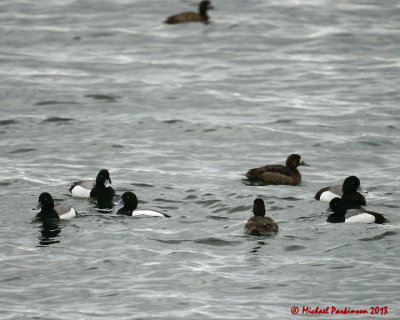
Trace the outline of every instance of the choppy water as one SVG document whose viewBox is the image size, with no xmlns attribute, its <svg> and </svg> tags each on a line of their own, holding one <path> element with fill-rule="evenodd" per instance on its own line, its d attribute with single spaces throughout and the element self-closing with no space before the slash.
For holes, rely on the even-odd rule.
<svg viewBox="0 0 400 320">
<path fill-rule="evenodd" d="M 212 23 L 171 26 L 160 23 L 171 14 L 196 8 L 196 1 L 44 1 L 2 1 L 0 5 L 0 169 L 0 240 L 3 246 L 0 255 L 0 317 L 6 319 L 303 319 L 290 313 L 292 306 L 369 308 L 373 306 L 389 306 L 384 319 L 399 319 L 399 258 L 400 91 L 400 6 L 398 1 L 215 1 L 216 10 L 210 13 Z M 340 183 L 347 175 L 358 175 L 368 192 L 368 209 L 383 213 L 391 222 L 385 225 L 328 225 L 320 212 L 327 206 L 312 199 L 316 191 L 327 184 Z M 71 199 L 66 190 L 74 180 L 93 179 L 100 168 L 108 168 L 118 195 L 129 189 L 137 193 L 141 207 L 163 210 L 173 219 L 136 219 L 99 211 L 86 200 Z M 304 181 L 298 186 L 247 186 L 242 180 L 247 169 L 270 163 L 282 163 L 290 153 L 299 153 L 312 167 L 300 168 Z M 76 219 L 48 227 L 32 222 L 32 207 L 43 190 L 74 205 L 80 214 Z M 265 200 L 268 214 L 279 223 L 280 231 L 276 237 L 244 237 L 243 226 L 251 214 L 252 201 L 258 196 Z M 352 316 L 345 319 L 376 319 L 380 316 Z M 327 315 L 324 319 L 344 319 L 344 316 Z"/>
</svg>

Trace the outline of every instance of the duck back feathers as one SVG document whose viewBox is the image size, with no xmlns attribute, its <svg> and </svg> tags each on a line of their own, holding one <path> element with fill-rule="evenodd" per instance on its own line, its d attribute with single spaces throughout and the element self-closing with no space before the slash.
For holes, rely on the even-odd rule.
<svg viewBox="0 0 400 320">
<path fill-rule="evenodd" d="M 74 197 L 91 198 L 97 199 L 99 201 L 103 202 L 107 202 L 111 201 L 115 193 L 114 189 L 111 186 L 111 180 L 110 175 L 108 170 L 102 168 L 97 175 L 95 181 L 91 180 L 87 180 L 76 182 L 71 186 L 69 190 Z"/>
<path fill-rule="evenodd" d="M 175 24 L 191 22 L 205 22 L 209 20 L 209 16 L 204 16 L 194 12 L 187 12 L 179 14 L 170 17 L 164 22 L 167 24 Z"/>
<path fill-rule="evenodd" d="M 334 223 L 374 223 L 381 224 L 387 222 L 387 219 L 381 214 L 376 212 L 370 211 L 363 209 L 357 209 L 347 210 L 345 204 L 342 199 L 337 197 L 331 200 L 329 206 L 333 213 L 328 216 L 327 222 Z"/>
<path fill-rule="evenodd" d="M 300 165 L 306 165 L 298 154 L 292 154 L 287 158 L 285 166 L 281 165 L 268 165 L 263 167 L 251 169 L 246 173 L 246 177 L 252 180 L 257 180 L 262 181 L 269 184 L 282 185 L 297 185 L 301 180 L 301 175 L 297 168 Z"/>
<path fill-rule="evenodd" d="M 186 12 L 178 14 L 171 16 L 164 21 L 165 23 L 170 24 L 175 24 L 191 22 L 207 22 L 209 19 L 207 12 L 208 10 L 213 9 L 213 7 L 210 1 L 201 1 L 199 5 L 199 11 L 198 13 L 194 12 Z"/>
<path fill-rule="evenodd" d="M 364 196 L 358 192 L 366 192 L 361 187 L 359 178 L 355 176 L 348 176 L 344 181 L 342 186 L 332 186 L 323 188 L 317 192 L 314 198 L 321 201 L 326 202 L 330 202 L 334 198 L 340 196 L 347 208 L 352 208 L 361 206 L 366 204 L 366 200 Z"/>
<path fill-rule="evenodd" d="M 151 210 L 136 210 L 138 206 L 138 200 L 136 196 L 133 192 L 125 192 L 121 197 L 120 202 L 119 200 L 118 205 L 123 205 L 123 207 L 118 210 L 117 214 L 129 216 L 142 216 L 161 217 L 165 217 L 169 218 L 170 216 L 166 214 L 157 211 Z"/>
<path fill-rule="evenodd" d="M 318 191 L 315 196 L 314 198 L 317 200 L 330 203 L 329 202 L 334 198 L 337 197 L 341 197 L 342 193 L 342 186 L 332 186 L 328 187 L 325 187 Z"/>
<path fill-rule="evenodd" d="M 351 209 L 346 212 L 345 217 L 345 222 L 348 223 L 356 222 L 369 223 L 373 223 L 382 224 L 386 222 L 387 222 L 387 220 L 382 214 L 375 212 L 363 209 Z"/>
<path fill-rule="evenodd" d="M 273 219 L 269 217 L 265 217 L 266 212 L 264 202 L 262 199 L 258 198 L 254 200 L 253 208 L 253 212 L 254 216 L 249 219 L 244 227 L 245 233 L 251 235 L 255 236 L 266 235 L 271 235 L 276 233 L 279 229 L 277 223 Z"/>
<path fill-rule="evenodd" d="M 35 219 L 43 221 L 56 221 L 62 219 L 70 219 L 75 217 L 76 213 L 75 209 L 68 205 L 64 204 L 59 205 L 55 205 L 52 197 L 49 193 L 45 192 L 40 194 L 37 207 L 36 208 L 41 210 L 35 217 Z"/>
<path fill-rule="evenodd" d="M 59 215 L 60 219 L 71 219 L 75 217 L 76 215 L 76 210 L 69 205 L 67 204 L 57 204 L 59 205 L 55 205 L 54 209 L 57 214 Z"/>
<path fill-rule="evenodd" d="M 268 217 L 252 216 L 247 222 L 244 228 L 245 229 L 245 233 L 251 235 L 255 236 L 266 235 L 271 235 L 278 232 L 279 229 L 277 224 L 276 223 L 272 218 Z"/>
<path fill-rule="evenodd" d="M 73 197 L 88 198 L 90 197 L 90 191 L 94 188 L 96 184 L 94 180 L 86 180 L 84 181 L 74 182 L 72 186 L 71 186 L 69 190 L 70 192 Z"/>
</svg>

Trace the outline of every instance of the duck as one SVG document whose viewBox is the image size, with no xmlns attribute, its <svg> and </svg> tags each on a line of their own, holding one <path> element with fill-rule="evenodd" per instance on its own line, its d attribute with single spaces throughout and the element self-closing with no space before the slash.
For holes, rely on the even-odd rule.
<svg viewBox="0 0 400 320">
<path fill-rule="evenodd" d="M 210 19 L 209 18 L 207 14 L 207 11 L 214 8 L 210 1 L 206 0 L 205 1 L 201 1 L 199 4 L 199 13 L 193 12 L 186 12 L 170 16 L 164 22 L 164 23 L 169 24 L 175 24 L 193 22 L 206 22 Z"/>
<path fill-rule="evenodd" d="M 244 227 L 245 233 L 249 235 L 259 236 L 262 235 L 271 235 L 277 233 L 279 229 L 278 224 L 271 218 L 265 216 L 266 212 L 264 201 L 260 198 L 255 198 L 253 205 L 253 212 L 254 216 L 249 219 Z"/>
<path fill-rule="evenodd" d="M 53 198 L 48 192 L 44 192 L 39 195 L 38 203 L 34 210 L 41 210 L 35 217 L 36 220 L 45 221 L 43 222 L 49 221 L 53 221 L 62 219 L 62 220 L 66 219 L 70 219 L 74 218 L 77 214 L 76 210 L 70 206 L 65 204 L 61 205 L 55 205 Z"/>
<path fill-rule="evenodd" d="M 111 186 L 111 180 L 109 172 L 107 169 L 103 169 L 98 172 L 95 182 L 92 180 L 88 180 L 76 182 L 75 181 L 69 190 L 73 197 L 88 198 L 93 198 L 98 200 L 111 201 L 115 193 L 114 189 Z"/>
<path fill-rule="evenodd" d="M 328 217 L 326 222 L 333 223 L 373 223 L 382 224 L 388 221 L 382 214 L 376 212 L 370 211 L 363 209 L 354 209 L 347 211 L 346 206 L 344 202 L 341 198 L 337 197 L 330 201 L 328 210 L 326 211 L 327 213 L 332 212 Z"/>
<path fill-rule="evenodd" d="M 344 181 L 342 186 L 331 186 L 323 188 L 317 192 L 314 198 L 317 200 L 325 202 L 330 202 L 333 198 L 340 197 L 346 205 L 347 209 L 361 206 L 366 204 L 366 200 L 364 196 L 359 192 L 366 193 L 368 192 L 361 187 L 360 179 L 356 176 L 348 176 Z"/>
<path fill-rule="evenodd" d="M 300 155 L 296 154 L 290 154 L 287 159 L 285 165 L 267 165 L 263 167 L 251 169 L 246 173 L 247 178 L 251 180 L 256 180 L 264 182 L 268 184 L 281 185 L 291 185 L 296 186 L 301 180 L 301 175 L 297 168 L 299 165 L 308 166 L 302 159 Z"/>
<path fill-rule="evenodd" d="M 138 202 L 137 196 L 132 192 L 125 192 L 121 197 L 120 201 L 115 205 L 122 205 L 123 207 L 118 210 L 117 214 L 121 215 L 132 216 L 144 216 L 159 217 L 170 218 L 170 216 L 166 214 L 157 211 L 151 210 L 137 210 Z"/>
</svg>

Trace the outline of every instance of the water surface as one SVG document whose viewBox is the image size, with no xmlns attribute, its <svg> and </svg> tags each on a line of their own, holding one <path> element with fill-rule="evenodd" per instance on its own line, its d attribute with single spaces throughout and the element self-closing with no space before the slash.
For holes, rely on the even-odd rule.
<svg viewBox="0 0 400 320">
<path fill-rule="evenodd" d="M 400 37 L 400 7 L 397 1 L 245 1 L 216 2 L 210 24 L 165 25 L 160 22 L 173 13 L 196 9 L 196 3 L 184 1 L 3 1 L 0 5 L 0 147 L 0 188 L 1 290 L 0 314 L 3 319 L 306 319 L 304 315 L 291 316 L 292 306 L 368 309 L 373 306 L 389 306 L 385 319 L 399 318 L 399 173 L 400 115 L 399 111 Z M 368 209 L 381 212 L 391 221 L 385 225 L 331 225 L 321 213 L 327 206 L 312 198 L 322 186 L 341 183 L 348 175 L 357 175 L 368 192 Z M 169 219 L 115 217 L 114 210 L 102 211 L 86 200 L 69 198 L 67 190 L 74 180 L 93 179 L 101 168 L 109 168 L 118 197 L 126 190 L 134 191 L 140 200 L 139 207 L 160 210 L 173 217 Z M 299 167 L 304 180 L 297 186 L 250 186 L 242 181 L 248 169 L 270 163 L 283 163 L 290 153 L 299 153 L 312 167 Z M 60 202 L 70 202 L 80 214 L 76 219 L 49 226 L 31 221 L 39 193 L 48 191 Z M 250 237 L 243 235 L 243 226 L 251 214 L 252 202 L 257 197 L 264 198 L 269 216 L 279 223 L 280 233 L 273 237 Z M 350 319 L 376 319 L 380 316 L 354 316 Z M 331 314 L 326 319 L 344 319 Z"/>
</svg>

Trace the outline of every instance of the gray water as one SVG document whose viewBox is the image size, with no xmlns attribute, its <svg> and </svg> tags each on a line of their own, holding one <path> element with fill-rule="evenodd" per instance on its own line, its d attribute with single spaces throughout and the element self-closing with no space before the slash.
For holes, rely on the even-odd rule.
<svg viewBox="0 0 400 320">
<path fill-rule="evenodd" d="M 168 16 L 181 11 L 196 10 L 196 1 L 142 1 L 3 0 L 0 4 L 0 196 L 0 284 L 0 319 L 381 319 L 399 319 L 399 263 L 400 85 L 400 5 L 398 1 L 249 0 L 215 1 L 210 24 L 165 25 L 161 22 Z M 312 198 L 323 185 L 340 184 L 347 175 L 357 175 L 368 192 L 367 209 L 383 213 L 390 222 L 384 225 L 328 224 L 321 212 L 328 206 Z M 173 216 L 169 219 L 117 217 L 114 210 L 99 210 L 87 200 L 69 198 L 68 188 L 74 180 L 93 179 L 101 168 L 108 168 L 118 197 L 127 189 L 138 194 L 139 207 L 160 210 Z M 290 153 L 299 153 L 311 167 L 299 167 L 304 180 L 297 186 L 250 186 L 244 180 L 244 173 L 250 168 L 284 161 Z M 80 216 L 50 229 L 32 220 L 38 195 L 47 190 L 60 202 L 73 204 Z M 265 199 L 268 215 L 278 222 L 281 231 L 274 237 L 246 237 L 242 231 L 256 196 Z M 386 316 L 291 315 L 292 306 L 328 307 L 362 309 L 388 306 Z"/>
</svg>

